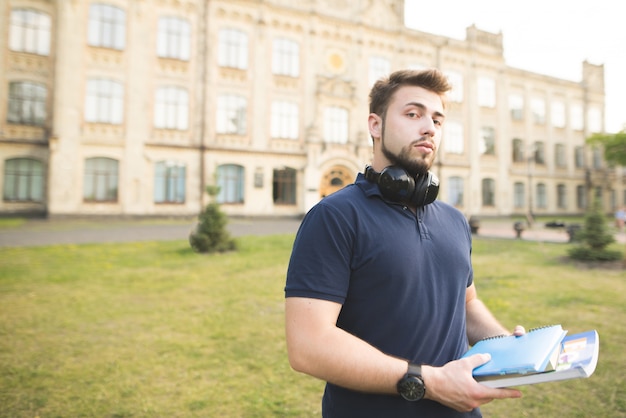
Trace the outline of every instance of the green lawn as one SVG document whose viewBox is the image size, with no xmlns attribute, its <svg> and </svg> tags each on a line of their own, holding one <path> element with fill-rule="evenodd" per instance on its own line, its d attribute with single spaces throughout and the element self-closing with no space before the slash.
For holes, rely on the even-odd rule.
<svg viewBox="0 0 626 418">
<path fill-rule="evenodd" d="M 292 372 L 286 360 L 283 320 L 283 286 L 293 235 L 239 238 L 240 252 L 207 256 L 192 253 L 186 241 L 91 245 L 64 245 L 44 247 L 0 249 L 0 417 L 296 417 L 319 416 L 323 382 Z M 559 322 L 572 333 L 597 328 L 601 339 L 601 357 L 596 373 L 591 379 L 524 387 L 524 399 L 494 402 L 482 408 L 487 417 L 625 417 L 626 323 L 626 275 L 624 270 L 590 270 L 559 262 L 569 245 L 476 238 L 474 245 L 475 278 L 479 294 L 505 324 L 512 326 L 518 323 L 530 327 Z"/>
</svg>

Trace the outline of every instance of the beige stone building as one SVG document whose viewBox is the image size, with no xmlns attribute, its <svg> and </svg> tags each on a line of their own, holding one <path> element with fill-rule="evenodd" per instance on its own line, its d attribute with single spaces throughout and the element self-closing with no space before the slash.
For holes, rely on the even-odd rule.
<svg viewBox="0 0 626 418">
<path fill-rule="evenodd" d="M 79 215 L 152 216 L 192 216 L 207 202 L 206 185 L 220 185 L 218 200 L 227 214 L 250 216 L 300 216 L 320 199 L 351 182 L 371 158 L 371 141 L 367 132 L 368 90 L 376 79 L 396 69 L 438 67 L 448 75 L 454 87 L 437 165 L 433 169 L 442 182 L 439 198 L 458 207 L 465 215 L 504 216 L 528 213 L 558 215 L 581 214 L 592 196 L 601 197 L 607 210 L 626 203 L 626 184 L 622 169 L 608 169 L 599 152 L 584 145 L 586 136 L 604 129 L 604 68 L 583 62 L 583 80 L 574 82 L 508 67 L 503 58 L 503 36 L 468 27 L 465 40 L 457 40 L 405 28 L 403 0 L 41 0 L 4 0 L 0 10 L 0 172 L 3 197 L 0 214 L 43 213 L 52 216 Z"/>
</svg>

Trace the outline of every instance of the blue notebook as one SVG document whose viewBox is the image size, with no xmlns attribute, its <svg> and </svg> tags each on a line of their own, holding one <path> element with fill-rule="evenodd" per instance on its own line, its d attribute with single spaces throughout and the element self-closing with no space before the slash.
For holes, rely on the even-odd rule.
<svg viewBox="0 0 626 418">
<path fill-rule="evenodd" d="M 490 361 L 474 369 L 472 374 L 476 377 L 515 374 L 524 374 L 541 372 L 549 370 L 548 366 L 556 364 L 560 350 L 560 344 L 567 333 L 559 324 L 533 329 L 521 336 L 504 336 L 485 339 L 476 343 L 463 357 L 467 357 L 474 354 L 483 353 L 488 353 L 492 356 Z"/>
<path fill-rule="evenodd" d="M 511 375 L 511 374 L 495 376 L 480 377 L 476 379 L 483 385 L 496 388 L 517 386 L 590 377 L 594 372 L 598 363 L 599 353 L 599 337 L 596 330 L 592 330 L 581 333 L 566 336 L 560 345 L 560 354 L 555 370 L 538 373 L 529 373 L 521 375 Z"/>
</svg>

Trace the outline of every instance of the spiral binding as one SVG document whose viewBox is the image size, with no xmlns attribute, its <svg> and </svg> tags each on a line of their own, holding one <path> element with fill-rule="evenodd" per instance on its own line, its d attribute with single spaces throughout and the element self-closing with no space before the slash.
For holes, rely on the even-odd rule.
<svg viewBox="0 0 626 418">
<path fill-rule="evenodd" d="M 560 326 L 557 324 L 550 324 L 552 325 L 547 325 L 536 327 L 529 329 L 527 333 L 528 333 L 539 330 L 556 326 Z M 497 339 L 508 337 L 513 335 L 502 334 L 498 335 L 484 338 L 480 341 L 492 340 Z"/>
</svg>

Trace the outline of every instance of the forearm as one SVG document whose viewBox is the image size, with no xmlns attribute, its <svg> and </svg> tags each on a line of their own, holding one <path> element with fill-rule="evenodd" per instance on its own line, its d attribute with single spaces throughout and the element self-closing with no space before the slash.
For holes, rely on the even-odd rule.
<svg viewBox="0 0 626 418">
<path fill-rule="evenodd" d="M 467 334 L 470 344 L 474 344 L 478 341 L 485 338 L 503 334 L 507 335 L 511 334 L 494 316 L 484 304 L 481 300 L 474 298 L 466 302 L 466 318 Z"/>
<path fill-rule="evenodd" d="M 287 345 L 290 364 L 295 370 L 343 387 L 362 392 L 395 394 L 397 381 L 407 372 L 407 361 L 387 355 L 364 341 L 327 322 L 317 323 L 302 319 L 311 318 L 311 312 L 305 312 L 311 306 L 294 299 L 288 299 L 286 305 L 286 325 Z M 328 302 L 314 301 L 312 305 L 320 305 Z"/>
</svg>

